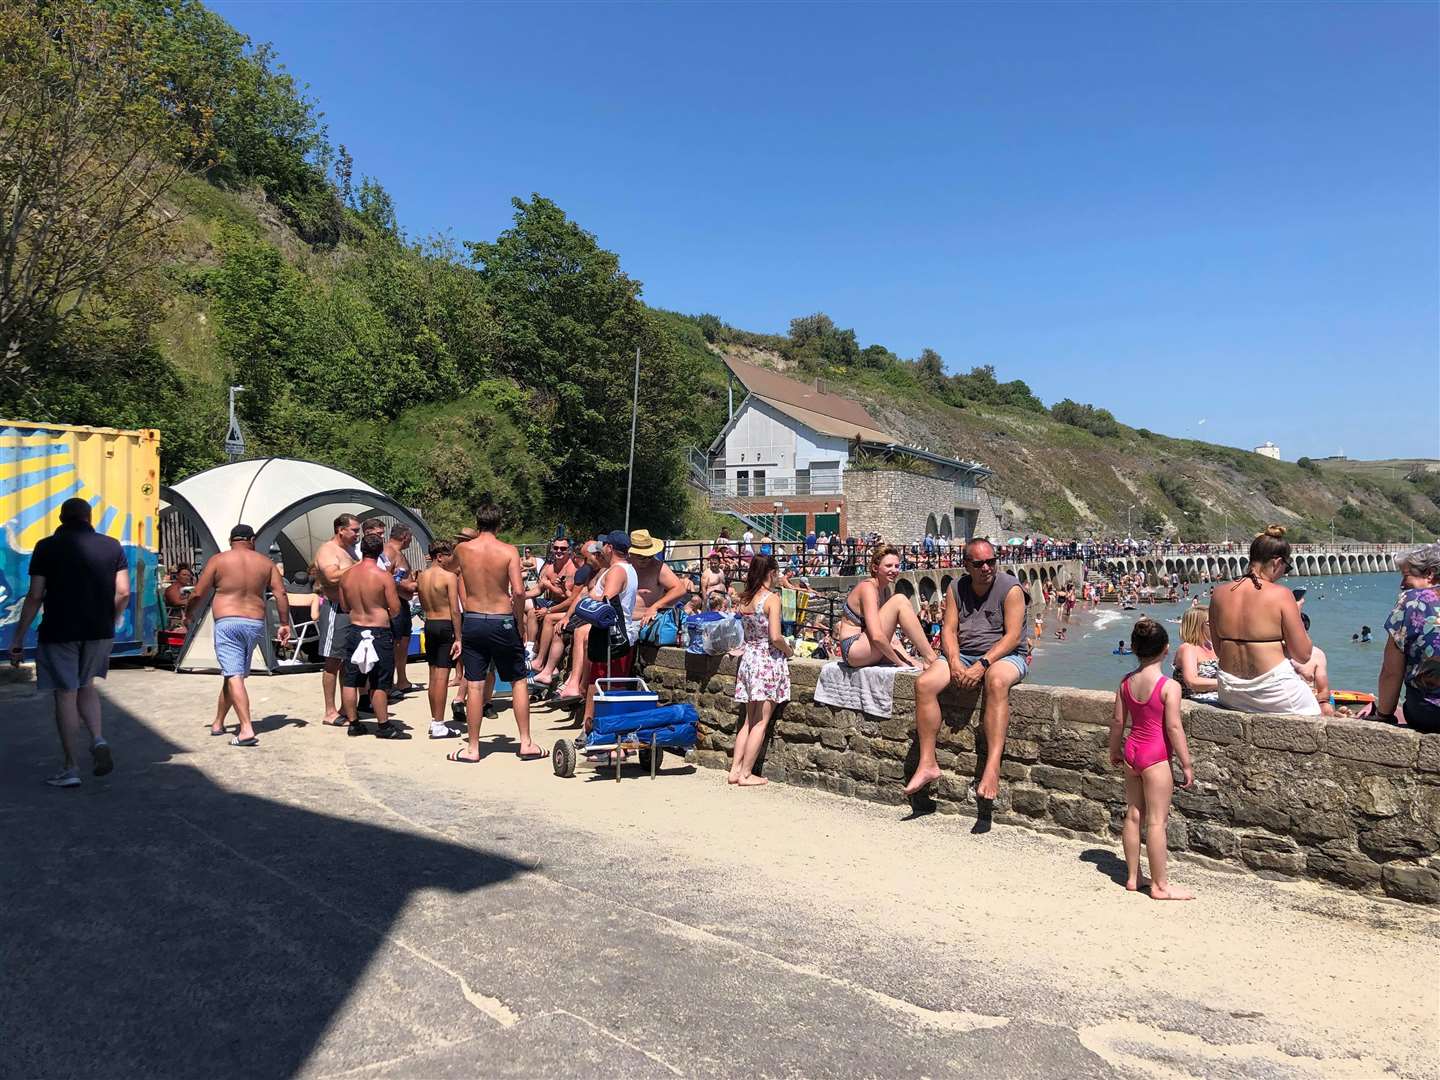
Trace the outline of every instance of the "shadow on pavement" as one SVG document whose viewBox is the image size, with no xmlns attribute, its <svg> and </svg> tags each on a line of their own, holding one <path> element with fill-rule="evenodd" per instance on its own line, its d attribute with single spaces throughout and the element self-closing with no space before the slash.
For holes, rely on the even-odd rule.
<svg viewBox="0 0 1440 1080">
<path fill-rule="evenodd" d="M 0 1077 L 91 1076 L 290 1076 L 300 1070 L 328 1029 L 361 1023 L 380 1040 L 402 1043 L 411 1029 L 397 1005 L 419 1006 L 435 962 L 386 936 L 398 915 L 423 889 L 458 894 L 503 882 L 527 867 L 496 854 L 392 829 L 359 816 L 374 809 L 340 784 L 277 774 L 289 797 L 337 809 L 333 815 L 221 788 L 152 727 L 106 702 L 105 721 L 117 764 L 114 775 L 96 780 L 83 760 L 81 788 L 54 790 L 40 782 L 56 764 L 55 736 L 48 697 L 6 692 L 0 698 L 0 1018 Z M 389 963 L 358 997 L 351 995 L 382 948 Z M 397 967 L 412 985 L 394 985 Z"/>
</svg>

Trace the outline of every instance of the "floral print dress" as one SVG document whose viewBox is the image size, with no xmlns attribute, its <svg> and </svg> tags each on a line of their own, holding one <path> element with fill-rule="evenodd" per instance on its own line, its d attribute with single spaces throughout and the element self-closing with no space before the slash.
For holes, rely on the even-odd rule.
<svg viewBox="0 0 1440 1080">
<path fill-rule="evenodd" d="M 1440 590 L 1435 587 L 1404 590 L 1383 628 L 1405 657 L 1404 679 L 1407 701 L 1412 694 L 1422 697 L 1433 709 L 1440 710 Z"/>
<path fill-rule="evenodd" d="M 764 701 L 787 702 L 791 693 L 787 658 L 770 644 L 770 626 L 765 607 L 771 599 L 769 591 L 763 591 L 755 598 L 754 609 L 751 613 L 740 615 L 744 631 L 744 645 L 737 673 L 735 695 L 736 702 Z"/>
</svg>

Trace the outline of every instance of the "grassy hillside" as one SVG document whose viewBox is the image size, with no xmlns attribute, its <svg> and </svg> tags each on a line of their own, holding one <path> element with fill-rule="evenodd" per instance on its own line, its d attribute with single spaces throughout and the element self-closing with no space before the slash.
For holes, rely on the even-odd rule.
<svg viewBox="0 0 1440 1080">
<path fill-rule="evenodd" d="M 1422 462 L 1389 463 L 1322 462 L 1310 468 L 1268 459 L 1247 450 L 1167 436 L 1118 424 L 1114 435 L 1102 436 L 1028 408 L 971 402 L 957 408 L 926 391 L 909 368 L 894 364 L 881 370 L 829 367 L 825 373 L 827 388 L 864 404 L 885 429 L 909 444 L 988 465 L 996 474 L 988 488 L 1003 500 L 1003 519 L 1016 530 L 1063 536 L 1124 534 L 1128 507 L 1134 534 L 1159 529 L 1191 539 L 1246 538 L 1270 521 L 1285 524 L 1299 542 L 1328 540 L 1333 519 L 1337 539 L 1408 541 L 1440 535 L 1440 507 L 1432 481 L 1407 479 Z M 746 340 L 712 345 L 717 360 L 726 353 L 804 378 L 808 375 L 782 353 L 783 339 L 747 335 Z"/>
</svg>

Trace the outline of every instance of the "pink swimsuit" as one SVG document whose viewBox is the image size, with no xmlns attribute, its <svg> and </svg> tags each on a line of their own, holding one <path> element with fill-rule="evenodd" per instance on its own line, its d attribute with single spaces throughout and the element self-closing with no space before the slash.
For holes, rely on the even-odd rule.
<svg viewBox="0 0 1440 1080">
<path fill-rule="evenodd" d="M 1161 690 L 1168 678 L 1162 675 L 1157 681 L 1148 700 L 1142 703 L 1133 697 L 1129 688 L 1129 676 L 1122 682 L 1121 691 L 1125 710 L 1130 720 L 1130 728 L 1123 747 L 1124 761 L 1138 774 L 1154 764 L 1170 760 L 1170 749 L 1164 728 L 1164 705 Z"/>
</svg>

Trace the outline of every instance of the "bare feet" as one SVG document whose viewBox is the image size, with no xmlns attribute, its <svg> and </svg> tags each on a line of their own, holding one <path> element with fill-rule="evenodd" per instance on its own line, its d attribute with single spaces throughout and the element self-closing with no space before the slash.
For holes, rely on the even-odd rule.
<svg viewBox="0 0 1440 1080">
<path fill-rule="evenodd" d="M 1145 887 L 1145 883 L 1135 878 L 1131 878 L 1126 881 L 1125 886 L 1127 891 L 1135 892 L 1140 891 Z"/>
<path fill-rule="evenodd" d="M 746 787 L 757 786 L 764 786 L 770 782 L 762 776 L 752 775 L 740 778 L 737 782 L 738 786 Z"/>
<path fill-rule="evenodd" d="M 927 768 L 919 768 L 904 788 L 904 794 L 908 797 L 917 793 L 922 789 L 939 778 L 942 772 L 937 765 Z"/>
<path fill-rule="evenodd" d="M 727 777 L 727 783 L 730 785 L 735 785 L 739 783 L 740 775 L 738 770 L 731 770 Z"/>
<path fill-rule="evenodd" d="M 1194 900 L 1194 894 L 1171 886 L 1160 886 L 1152 883 L 1150 889 L 1150 898 L 1157 900 Z"/>
<path fill-rule="evenodd" d="M 982 776 L 975 788 L 977 798 L 993 802 L 998 796 L 998 773 L 993 773 L 987 769 Z"/>
</svg>

